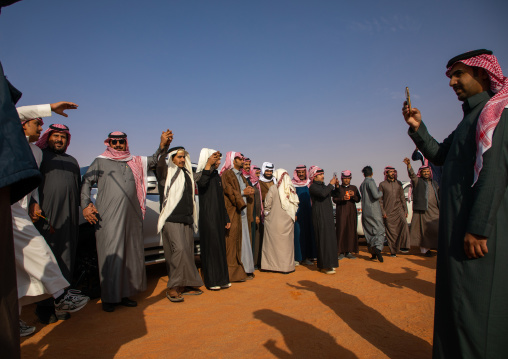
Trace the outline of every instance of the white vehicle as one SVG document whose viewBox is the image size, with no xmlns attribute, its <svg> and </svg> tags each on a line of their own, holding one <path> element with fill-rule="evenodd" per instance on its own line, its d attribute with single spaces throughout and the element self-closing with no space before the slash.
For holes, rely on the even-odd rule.
<svg viewBox="0 0 508 359">
<path fill-rule="evenodd" d="M 408 215 L 407 220 L 408 224 L 412 222 L 411 221 L 413 213 L 412 206 L 412 202 L 410 198 L 408 197 L 410 185 L 410 182 L 403 182 L 404 195 L 405 195 L 407 207 L 408 209 Z M 357 232 L 359 236 L 364 236 L 364 233 L 362 225 L 362 213 L 361 202 L 360 202 L 356 204 L 357 210 L 357 216 L 358 220 L 357 227 Z"/>
<path fill-rule="evenodd" d="M 153 171 L 148 171 L 147 176 L 147 184 L 146 211 L 143 223 L 143 235 L 145 254 L 145 265 L 165 262 L 161 234 L 157 233 L 157 225 L 160 212 L 160 199 L 157 180 Z M 90 236 L 94 235 L 93 227 L 85 220 L 80 210 L 80 236 L 85 233 L 86 240 L 91 240 Z M 195 253 L 195 257 L 199 256 L 200 252 L 199 239 L 199 233 L 194 233 Z M 97 187 L 95 184 L 91 191 L 91 201 L 95 203 L 97 192 Z M 197 185 L 195 189 L 196 207 L 199 212 L 199 203 L 197 189 Z M 86 173 L 88 166 L 80 168 L 82 177 Z M 192 164 L 194 172 L 198 164 Z M 95 241 L 95 237 L 92 239 Z"/>
</svg>

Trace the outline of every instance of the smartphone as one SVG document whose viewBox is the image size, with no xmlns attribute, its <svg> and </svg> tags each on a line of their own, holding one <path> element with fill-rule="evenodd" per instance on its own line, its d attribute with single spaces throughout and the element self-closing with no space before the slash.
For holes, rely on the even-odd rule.
<svg viewBox="0 0 508 359">
<path fill-rule="evenodd" d="M 333 172 L 333 177 L 336 178 L 337 178 L 337 172 Z"/>
<path fill-rule="evenodd" d="M 410 88 L 406 87 L 405 92 L 406 99 L 407 105 L 409 109 L 409 113 L 411 112 L 412 106 L 411 108 L 411 103 L 409 89 Z"/>
</svg>

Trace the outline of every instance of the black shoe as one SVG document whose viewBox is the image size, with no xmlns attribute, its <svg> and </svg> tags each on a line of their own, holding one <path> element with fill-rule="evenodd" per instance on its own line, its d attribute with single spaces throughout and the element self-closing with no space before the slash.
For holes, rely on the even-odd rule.
<svg viewBox="0 0 508 359">
<path fill-rule="evenodd" d="M 409 248 L 400 248 L 400 252 L 405 254 L 408 253 L 409 253 Z"/>
<path fill-rule="evenodd" d="M 433 255 L 433 253 L 429 250 L 423 255 L 426 257 L 432 257 Z"/>
<path fill-rule="evenodd" d="M 120 305 L 128 307 L 135 307 L 137 306 L 137 302 L 126 297 L 125 297 L 121 299 Z"/>
<path fill-rule="evenodd" d="M 397 255 L 396 254 L 392 254 L 389 256 L 393 257 L 397 257 Z"/>
<path fill-rule="evenodd" d="M 107 303 L 103 302 L 102 305 L 102 310 L 106 312 L 114 312 L 115 308 L 115 304 L 113 303 Z"/>
<path fill-rule="evenodd" d="M 372 253 L 374 254 L 371 254 L 371 258 L 369 259 L 374 260 L 378 257 L 377 256 L 376 253 Z"/>
<path fill-rule="evenodd" d="M 381 262 L 382 264 L 383 260 L 384 262 L 383 257 L 381 252 L 378 248 L 374 248 L 374 252 L 376 256 L 380 263 Z"/>
<path fill-rule="evenodd" d="M 51 306 L 44 306 L 38 305 L 36 308 L 35 312 L 39 321 L 43 324 L 50 324 L 55 323 L 59 320 L 66 320 L 70 318 L 70 314 L 67 312 L 63 312 L 58 314 L 58 316 L 55 312 L 55 310 L 54 306 L 50 307 Z"/>
</svg>

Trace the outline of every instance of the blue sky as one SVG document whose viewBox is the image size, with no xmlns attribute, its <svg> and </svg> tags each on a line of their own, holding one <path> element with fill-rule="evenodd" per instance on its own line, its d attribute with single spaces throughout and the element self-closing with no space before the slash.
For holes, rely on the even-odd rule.
<svg viewBox="0 0 508 359">
<path fill-rule="evenodd" d="M 413 105 L 422 111 L 424 121 L 435 138 L 441 141 L 456 127 L 462 116 L 461 105 L 450 88 L 444 74 L 446 61 L 459 53 L 479 48 L 492 49 L 508 74 L 507 22 L 504 17 L 508 10 L 507 1 L 359 1 L 355 2 L 279 0 L 263 1 L 112 1 L 47 1 L 25 0 L 4 9 L 0 17 L 0 59 L 10 81 L 24 93 L 19 105 L 37 104 L 67 100 L 79 103 L 79 110 L 69 112 L 69 119 L 55 115 L 45 123 L 65 123 L 71 128 L 72 142 L 68 152 L 77 158 L 81 166 L 87 165 L 104 150 L 103 141 L 109 132 L 119 130 L 128 133 L 131 152 L 137 155 L 150 155 L 158 145 L 161 131 L 170 128 L 175 134 L 174 145 L 185 145 L 195 162 L 202 147 L 242 152 L 257 164 L 268 161 L 291 172 L 297 164 L 318 165 L 325 169 L 327 180 L 334 171 L 353 170 L 353 185 L 362 182 L 361 167 L 371 165 L 378 181 L 385 165 L 397 166 L 401 179 L 408 179 L 402 159 L 414 149 L 400 112 L 406 85 L 411 89 Z"/>
</svg>

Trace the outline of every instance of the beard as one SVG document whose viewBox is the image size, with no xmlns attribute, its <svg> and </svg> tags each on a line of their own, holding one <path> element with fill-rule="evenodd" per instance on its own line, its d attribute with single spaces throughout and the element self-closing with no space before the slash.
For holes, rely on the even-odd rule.
<svg viewBox="0 0 508 359">
<path fill-rule="evenodd" d="M 273 174 L 269 174 L 271 175 L 263 175 L 265 178 L 269 180 L 273 178 Z"/>
<path fill-rule="evenodd" d="M 58 149 L 53 146 L 48 146 L 51 151 L 57 154 L 64 154 L 66 152 L 66 148 L 64 147 L 60 147 L 62 148 Z"/>
</svg>

